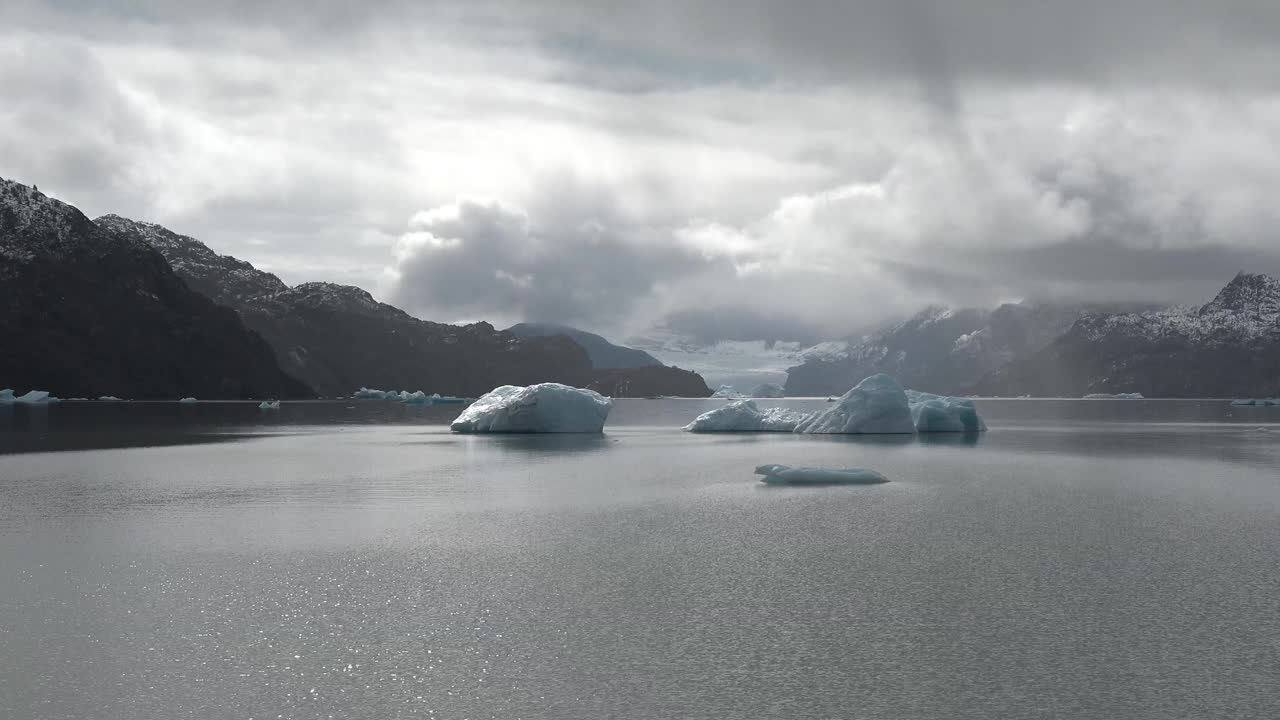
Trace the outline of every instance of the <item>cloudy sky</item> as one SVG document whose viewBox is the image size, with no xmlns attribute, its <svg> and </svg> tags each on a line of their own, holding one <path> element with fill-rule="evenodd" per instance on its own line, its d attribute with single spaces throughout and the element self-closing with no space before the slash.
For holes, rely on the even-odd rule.
<svg viewBox="0 0 1280 720">
<path fill-rule="evenodd" d="M 0 0 L 0 175 L 32 184 L 95 215 L 110 212 L 163 223 L 296 282 L 319 279 L 358 284 L 420 316 L 438 320 L 556 320 L 623 336 L 669 316 L 691 329 L 722 326 L 743 334 L 833 336 L 930 303 L 989 303 L 1018 298 L 1202 302 L 1240 269 L 1280 273 L 1280 4 L 1270 0 L 1191 2 L 1143 0 L 791 0 L 539 0 L 338 3 L 329 0 L 208 3 Z"/>
</svg>

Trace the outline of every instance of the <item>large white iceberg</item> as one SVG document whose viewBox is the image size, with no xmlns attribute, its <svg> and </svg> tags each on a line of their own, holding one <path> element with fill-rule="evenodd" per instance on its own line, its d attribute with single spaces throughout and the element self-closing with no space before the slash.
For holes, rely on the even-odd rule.
<svg viewBox="0 0 1280 720">
<path fill-rule="evenodd" d="M 731 385 L 720 385 L 711 397 L 716 398 L 740 398 L 741 394 Z"/>
<path fill-rule="evenodd" d="M 773 383 L 763 383 L 754 387 L 749 393 L 749 397 L 756 398 L 785 398 L 785 389 L 780 385 Z"/>
<path fill-rule="evenodd" d="M 59 398 L 54 397 L 47 391 L 32 390 L 20 396 L 15 396 L 15 392 L 10 389 L 4 389 L 0 391 L 0 402 L 9 403 L 40 404 L 58 402 Z"/>
<path fill-rule="evenodd" d="M 543 383 L 527 386 L 501 386 L 486 394 L 467 407 L 451 425 L 452 431 L 464 433 L 601 433 L 612 406 L 612 400 L 590 390 L 576 388 L 558 383 Z"/>
<path fill-rule="evenodd" d="M 895 379 L 885 374 L 877 374 L 864 379 L 830 407 L 807 417 L 796 426 L 795 432 L 818 434 L 914 434 L 916 430 L 906 393 Z"/>
<path fill-rule="evenodd" d="M 803 413 L 782 408 L 761 409 L 751 400 L 737 400 L 702 414 L 682 429 L 691 432 L 792 432 L 798 423 L 807 416 Z"/>
<path fill-rule="evenodd" d="M 806 467 L 792 467 L 780 464 L 768 464 L 756 467 L 755 474 L 763 475 L 762 482 L 769 484 L 879 484 L 888 482 L 887 478 L 879 472 L 864 468 L 855 468 L 833 469 Z"/>
<path fill-rule="evenodd" d="M 987 431 L 985 423 L 977 411 L 971 399 L 935 395 L 911 390 L 906 390 L 912 418 L 916 431 L 921 433 L 952 432 L 975 433 Z"/>
</svg>

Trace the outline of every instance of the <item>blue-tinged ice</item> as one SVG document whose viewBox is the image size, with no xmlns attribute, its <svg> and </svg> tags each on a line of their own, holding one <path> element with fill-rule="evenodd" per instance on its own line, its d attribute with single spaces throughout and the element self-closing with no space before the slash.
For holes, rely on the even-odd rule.
<svg viewBox="0 0 1280 720">
<path fill-rule="evenodd" d="M 464 433 L 601 433 L 612 406 L 612 400 L 590 390 L 581 389 L 557 383 L 543 383 L 524 387 L 507 385 L 499 387 L 481 397 L 465 409 L 451 425 L 452 431 Z"/>
<path fill-rule="evenodd" d="M 793 432 L 798 423 L 805 418 L 807 414 L 782 408 L 760 409 L 753 400 L 737 400 L 702 414 L 682 429 L 691 432 Z"/>
<path fill-rule="evenodd" d="M 183 397 L 177 402 L 185 404 L 192 404 L 197 402 L 197 399 L 194 397 Z"/>
<path fill-rule="evenodd" d="M 763 383 L 752 388 L 749 393 L 749 397 L 756 398 L 785 398 L 785 389 L 780 385 L 773 383 Z"/>
<path fill-rule="evenodd" d="M 713 398 L 739 398 L 743 396 L 733 387 L 734 386 L 722 384 L 717 389 L 712 395 Z"/>
<path fill-rule="evenodd" d="M 807 467 L 792 467 L 780 464 L 767 464 L 756 467 L 755 474 L 763 475 L 762 482 L 769 484 L 879 484 L 888 482 L 888 478 L 876 471 L 864 468 L 852 468 L 834 469 Z"/>
<path fill-rule="evenodd" d="M 987 426 L 977 411 L 971 399 L 935 395 L 911 390 L 906 391 L 913 422 L 917 432 L 924 433 L 950 432 L 977 433 L 987 431 Z"/>
<path fill-rule="evenodd" d="M 268 400 L 260 403 L 259 408 L 266 410 L 275 410 L 280 408 L 280 400 Z"/>
<path fill-rule="evenodd" d="M 42 404 L 58 402 L 59 398 L 52 396 L 48 391 L 32 390 L 20 396 L 15 396 L 14 390 L 8 389 L 0 390 L 0 402 L 7 403 Z"/>
<path fill-rule="evenodd" d="M 817 434 L 915 434 L 915 426 L 906 393 L 895 379 L 885 374 L 876 374 L 865 379 L 846 393 L 830 407 L 807 417 L 796 426 L 795 432 Z"/>
</svg>

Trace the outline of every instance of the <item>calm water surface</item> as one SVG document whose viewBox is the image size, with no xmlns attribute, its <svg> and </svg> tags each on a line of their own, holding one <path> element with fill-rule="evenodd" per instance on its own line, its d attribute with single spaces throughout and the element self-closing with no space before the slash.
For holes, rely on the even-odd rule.
<svg viewBox="0 0 1280 720">
<path fill-rule="evenodd" d="M 0 718 L 1198 718 L 1275 718 L 1280 707 L 1280 408 L 1233 408 L 1223 401 L 979 401 L 992 430 L 981 438 L 887 439 L 779 435 L 693 436 L 674 429 L 716 401 L 618 401 L 605 436 L 452 436 L 445 425 L 458 408 L 413 408 L 374 401 L 288 404 L 274 413 L 243 403 L 66 403 L 46 408 L 0 407 Z M 894 481 L 877 487 L 763 487 L 750 471 L 763 462 L 873 467 Z"/>
</svg>

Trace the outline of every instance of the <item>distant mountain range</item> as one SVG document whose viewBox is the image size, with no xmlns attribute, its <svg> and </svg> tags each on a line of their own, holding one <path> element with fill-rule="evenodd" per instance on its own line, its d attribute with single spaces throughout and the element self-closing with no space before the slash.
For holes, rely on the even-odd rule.
<svg viewBox="0 0 1280 720">
<path fill-rule="evenodd" d="M 663 363 L 645 351 L 613 344 L 600 335 L 561 325 L 545 323 L 519 323 L 506 330 L 521 338 L 542 337 L 561 335 L 569 337 L 586 350 L 592 365 L 596 369 L 622 369 L 648 367 L 662 367 Z"/>
<path fill-rule="evenodd" d="M 281 370 L 268 343 L 244 325 L 237 313 L 192 290 L 148 243 L 106 231 L 73 207 L 16 182 L 0 179 L 0 348 L 0 385 L 21 390 L 53 389 L 62 397 L 112 395 L 134 398 L 177 398 L 187 394 L 203 398 L 304 397 L 312 394 L 309 387 Z"/>
<path fill-rule="evenodd" d="M 502 384 L 526 384 L 551 381 L 613 390 L 612 394 L 625 397 L 634 385 L 646 394 L 710 394 L 703 383 L 674 368 L 663 368 L 630 377 L 613 368 L 607 374 L 593 366 L 589 348 L 607 352 L 609 344 L 603 338 L 566 327 L 567 332 L 518 334 L 498 330 L 483 322 L 460 326 L 419 320 L 353 286 L 314 282 L 290 287 L 277 277 L 234 257 L 218 255 L 200 241 L 155 224 L 108 215 L 95 221 L 112 235 L 152 245 L 193 288 L 238 311 L 248 327 L 262 335 L 275 350 L 280 366 L 325 396 L 344 395 L 361 386 L 417 389 L 445 394 L 474 397 Z M 574 336 L 587 342 L 587 349 Z"/>
<path fill-rule="evenodd" d="M 930 307 L 907 320 L 861 338 L 849 340 L 846 348 L 807 357 L 804 363 L 789 369 L 786 388 L 789 395 L 822 395 L 842 392 L 864 377 L 877 372 L 890 373 L 912 388 L 950 394 L 1078 397 L 1092 393 L 1140 392 L 1148 397 L 1221 397 L 1273 395 L 1280 389 L 1280 283 L 1266 275 L 1240 273 L 1210 303 L 1198 308 L 1162 308 L 1128 305 L 1005 304 L 993 310 Z"/>
<path fill-rule="evenodd" d="M 1088 313 L 1079 318 L 1068 330 L 1039 351 L 1017 359 L 989 374 L 971 388 L 978 394 L 1073 396 L 1089 393 L 1139 392 L 1148 397 L 1228 397 L 1273 396 L 1280 393 L 1280 281 L 1265 275 L 1240 273 L 1210 302 L 1198 308 L 1179 308 L 1137 313 Z"/>
</svg>

